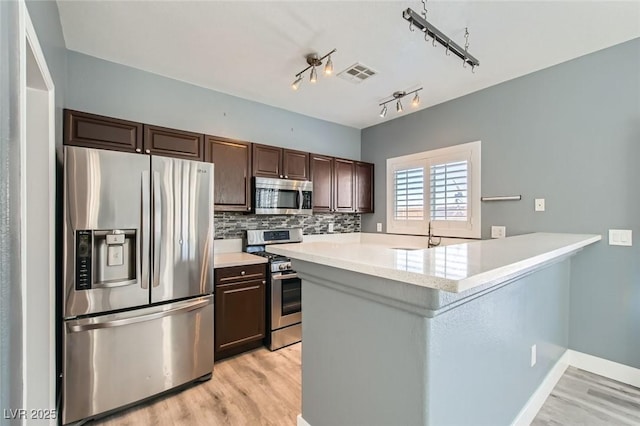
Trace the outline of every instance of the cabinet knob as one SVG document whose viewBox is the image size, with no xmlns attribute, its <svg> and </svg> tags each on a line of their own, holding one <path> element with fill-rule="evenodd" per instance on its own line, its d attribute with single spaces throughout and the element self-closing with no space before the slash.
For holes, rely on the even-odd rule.
<svg viewBox="0 0 640 426">
<path fill-rule="evenodd" d="M 247 210 L 249 211 L 252 209 L 249 207 L 247 207 Z"/>
<path fill-rule="evenodd" d="M 288 177 L 289 176 L 285 175 L 285 178 L 288 179 Z"/>
<path fill-rule="evenodd" d="M 139 153 L 141 152 L 141 148 L 136 148 L 135 151 Z"/>
<path fill-rule="evenodd" d="M 151 153 L 150 149 L 146 149 L 145 151 L 148 155 L 149 154 Z"/>
<path fill-rule="evenodd" d="M 279 175 L 280 178 L 283 178 L 283 175 Z"/>
<path fill-rule="evenodd" d="M 245 271 L 243 271 L 245 270 L 241 271 L 241 275 L 244 276 L 245 275 Z"/>
<path fill-rule="evenodd" d="M 264 280 L 262 280 L 262 284 L 266 284 L 266 281 Z"/>
</svg>

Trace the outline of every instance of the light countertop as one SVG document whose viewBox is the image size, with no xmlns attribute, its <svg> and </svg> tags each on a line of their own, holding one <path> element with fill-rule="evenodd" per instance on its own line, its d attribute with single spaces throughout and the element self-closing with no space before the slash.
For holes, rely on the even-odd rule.
<svg viewBox="0 0 640 426">
<path fill-rule="evenodd" d="M 228 253 L 222 253 L 214 255 L 214 267 L 218 268 L 249 265 L 256 264 L 267 263 L 267 259 L 263 257 L 250 254 L 243 252 L 232 252 Z"/>
<path fill-rule="evenodd" d="M 319 241 L 267 246 L 267 251 L 297 259 L 323 265 L 453 293 L 458 293 L 494 282 L 498 282 L 526 273 L 558 258 L 568 256 L 583 248 L 600 240 L 602 236 L 587 234 L 534 233 L 499 239 L 483 240 L 430 248 L 418 248 L 411 246 L 394 244 L 393 238 L 386 244 L 382 238 L 375 242 L 363 238 L 357 241 Z"/>
</svg>

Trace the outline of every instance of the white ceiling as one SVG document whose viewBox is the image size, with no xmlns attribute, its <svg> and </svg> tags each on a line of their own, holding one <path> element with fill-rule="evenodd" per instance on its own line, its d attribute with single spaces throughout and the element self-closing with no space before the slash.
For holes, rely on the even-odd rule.
<svg viewBox="0 0 640 426">
<path fill-rule="evenodd" d="M 398 116 L 392 103 L 386 119 L 379 118 L 379 103 L 396 91 L 422 87 L 420 109 L 428 107 L 564 61 L 623 42 L 640 36 L 640 2 L 534 1 L 427 1 L 428 20 L 460 45 L 464 45 L 464 29 L 468 26 L 470 34 L 469 52 L 481 62 L 474 75 L 453 55 L 446 57 L 444 47 L 432 47 L 418 31 L 410 32 L 401 12 L 409 6 L 418 12 L 423 9 L 420 1 L 198 1 L 148 1 L 130 2 L 57 0 L 66 44 L 69 49 L 254 101 L 357 128 L 364 128 Z M 290 88 L 295 75 L 306 66 L 305 55 L 314 52 L 323 55 L 334 48 L 339 49 L 332 57 L 336 73 L 358 61 L 378 71 L 378 75 L 358 85 L 319 73 L 319 80 L 314 86 L 306 79 L 297 93 Z M 407 97 L 404 114 L 412 112 Z"/>
</svg>

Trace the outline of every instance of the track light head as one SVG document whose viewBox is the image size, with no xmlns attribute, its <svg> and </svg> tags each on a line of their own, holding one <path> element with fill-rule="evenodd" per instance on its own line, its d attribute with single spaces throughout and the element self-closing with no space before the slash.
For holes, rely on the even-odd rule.
<svg viewBox="0 0 640 426">
<path fill-rule="evenodd" d="M 387 109 L 386 104 L 384 104 L 382 109 L 380 113 L 380 117 L 383 118 L 385 117 L 387 113 Z"/>
<path fill-rule="evenodd" d="M 418 94 L 418 92 L 416 92 L 414 97 L 412 101 L 412 105 L 413 107 L 417 107 L 420 103 L 420 98 Z"/>
<path fill-rule="evenodd" d="M 333 73 L 333 65 L 330 54 L 327 59 L 327 61 L 324 70 L 325 75 L 332 75 Z"/>
<path fill-rule="evenodd" d="M 302 81 L 302 76 L 298 76 L 296 80 L 293 82 L 291 86 L 293 90 L 298 90 Z"/>
<path fill-rule="evenodd" d="M 403 106 L 402 108 L 401 100 L 399 99 L 397 100 L 396 109 L 398 113 L 399 113 L 403 111 Z"/>
<path fill-rule="evenodd" d="M 313 66 L 310 75 L 310 82 L 312 83 L 316 83 L 317 81 L 317 75 L 316 68 L 317 67 Z"/>
</svg>

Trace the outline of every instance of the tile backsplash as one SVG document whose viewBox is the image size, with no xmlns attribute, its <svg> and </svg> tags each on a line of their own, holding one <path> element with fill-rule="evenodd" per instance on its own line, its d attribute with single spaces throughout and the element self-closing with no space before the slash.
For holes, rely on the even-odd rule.
<svg viewBox="0 0 640 426">
<path fill-rule="evenodd" d="M 231 239 L 244 237 L 244 231 L 248 229 L 270 229 L 293 228 L 302 228 L 305 235 L 314 234 L 327 234 L 330 222 L 334 225 L 333 233 L 340 233 L 361 232 L 361 215 L 344 213 L 321 213 L 310 215 L 256 215 L 232 212 L 214 212 L 215 239 Z"/>
</svg>

